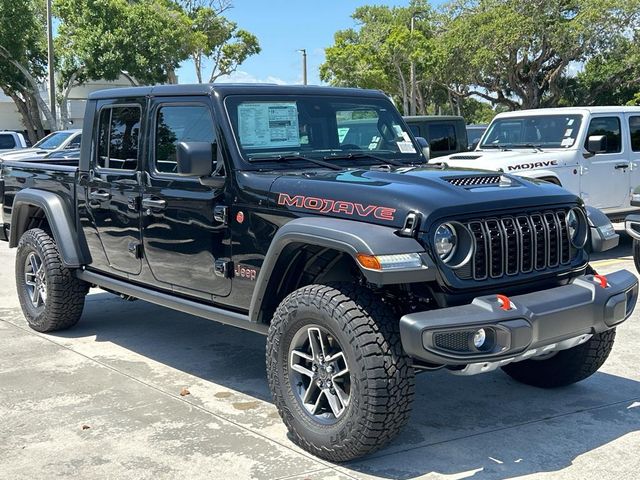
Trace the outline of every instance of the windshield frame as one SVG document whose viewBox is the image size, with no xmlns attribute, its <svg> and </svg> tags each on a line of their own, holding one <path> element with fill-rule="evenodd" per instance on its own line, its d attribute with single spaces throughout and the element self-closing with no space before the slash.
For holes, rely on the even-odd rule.
<svg viewBox="0 0 640 480">
<path fill-rule="evenodd" d="M 45 150 L 55 150 L 59 148 L 68 140 L 73 136 L 75 132 L 55 131 L 44 137 L 31 147 L 33 148 L 37 148 Z M 63 136 L 64 138 L 54 147 L 42 147 L 41 145 L 55 136 Z"/>
<path fill-rule="evenodd" d="M 569 113 L 557 112 L 559 113 L 541 113 L 533 115 L 510 115 L 502 117 L 496 117 L 486 129 L 481 138 L 476 150 L 490 151 L 497 148 L 510 149 L 522 149 L 539 148 L 545 150 L 570 150 L 575 149 L 580 146 L 580 142 L 581 134 L 585 124 L 585 115 L 579 112 Z M 552 146 L 537 142 L 503 143 L 486 143 L 489 136 L 493 131 L 496 125 L 503 122 L 527 120 L 528 119 L 541 119 L 550 117 L 563 117 L 567 118 L 571 117 L 578 122 L 577 128 L 574 127 L 575 135 L 563 138 L 573 138 L 572 144 L 567 146 L 557 145 Z"/>
<path fill-rule="evenodd" d="M 279 162 L 278 155 L 294 155 L 314 158 L 335 163 L 346 168 L 368 167 L 381 162 L 374 157 L 389 155 L 390 162 L 395 159 L 408 166 L 414 164 L 426 164 L 427 160 L 423 154 L 422 149 L 404 120 L 391 101 L 386 96 L 362 95 L 346 95 L 331 93 L 314 93 L 296 94 L 266 93 L 231 94 L 224 97 L 221 104 L 227 122 L 232 145 L 242 164 L 249 169 L 263 170 L 267 166 L 271 168 L 301 169 L 318 168 L 318 166 L 302 159 L 297 161 L 300 165 L 295 165 L 293 161 Z M 314 97 L 335 103 L 343 102 L 347 105 L 360 104 L 382 107 L 392 116 L 393 123 L 399 125 L 408 136 L 415 152 L 409 153 L 394 152 L 390 153 L 384 150 L 346 149 L 323 149 L 305 150 L 301 146 L 283 147 L 277 151 L 266 148 L 255 152 L 254 160 L 240 144 L 237 108 L 242 103 L 253 103 L 266 102 L 283 103 L 314 98 Z M 350 153 L 372 154 L 373 158 L 342 158 Z M 332 155 L 340 156 L 340 159 L 331 159 Z M 274 156 L 273 160 L 264 157 Z"/>
</svg>

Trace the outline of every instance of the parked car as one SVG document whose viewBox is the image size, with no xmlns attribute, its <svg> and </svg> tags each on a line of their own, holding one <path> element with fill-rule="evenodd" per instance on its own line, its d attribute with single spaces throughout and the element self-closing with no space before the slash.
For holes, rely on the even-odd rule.
<svg viewBox="0 0 640 480">
<path fill-rule="evenodd" d="M 581 197 L 587 204 L 602 210 L 614 221 L 621 221 L 627 214 L 639 209 L 631 205 L 631 191 L 640 184 L 640 107 L 584 107 L 529 110 L 501 113 L 494 118 L 476 149 L 472 152 L 447 156 L 445 160 L 451 166 L 495 170 L 548 181 L 562 186 Z"/>
<path fill-rule="evenodd" d="M 73 149 L 69 149 L 54 151 L 43 156 L 36 156 L 15 160 L 22 162 L 33 162 L 48 163 L 65 164 L 77 166 L 80 158 L 80 148 L 75 148 Z"/>
<path fill-rule="evenodd" d="M 24 148 L 17 150 L 12 150 L 0 153 L 0 161 L 30 159 L 36 157 L 43 157 L 50 153 L 67 149 L 76 149 L 80 147 L 82 131 L 79 129 L 56 131 L 51 133 L 29 148 Z"/>
<path fill-rule="evenodd" d="M 487 128 L 488 124 L 471 124 L 466 126 L 468 141 L 468 150 L 474 150 L 479 143 L 483 135 Z"/>
<path fill-rule="evenodd" d="M 430 158 L 436 158 L 455 153 L 467 151 L 468 147 L 468 140 L 465 121 L 463 117 L 457 116 L 404 116 L 406 122 L 415 136 L 425 138 L 429 144 L 430 152 Z"/>
<path fill-rule="evenodd" d="M 27 143 L 22 133 L 11 131 L 0 131 L 0 153 L 5 152 L 11 150 L 16 150 L 23 149 L 27 148 Z"/>
<path fill-rule="evenodd" d="M 332 461 L 346 461 L 372 452 L 397 435 L 410 417 L 417 372 L 443 369 L 458 375 L 473 375 L 501 368 L 517 381 L 540 387 L 559 387 L 581 381 L 598 370 L 612 350 L 616 328 L 632 314 L 638 294 L 638 282 L 634 274 L 623 270 L 601 277 L 589 265 L 590 253 L 615 246 L 608 219 L 559 186 L 505 174 L 429 164 L 392 102 L 380 91 L 300 86 L 212 84 L 141 87 L 93 92 L 88 98 L 79 166 L 5 161 L 2 167 L 4 208 L 0 236 L 16 248 L 17 291 L 26 321 L 36 331 L 49 332 L 72 327 L 79 321 L 87 292 L 92 285 L 128 299 L 140 299 L 266 335 L 266 369 L 273 400 L 294 442 L 309 452 Z M 336 118 L 375 117 L 376 139 L 364 150 L 359 142 L 345 144 Z"/>
</svg>

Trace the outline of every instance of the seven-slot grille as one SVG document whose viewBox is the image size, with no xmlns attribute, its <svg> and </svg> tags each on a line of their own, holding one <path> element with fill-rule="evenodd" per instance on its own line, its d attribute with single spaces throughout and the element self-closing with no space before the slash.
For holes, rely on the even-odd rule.
<svg viewBox="0 0 640 480">
<path fill-rule="evenodd" d="M 465 223 L 475 241 L 475 251 L 469 269 L 463 269 L 459 272 L 458 277 L 479 280 L 500 278 L 504 276 L 543 270 L 569 264 L 575 252 L 571 246 L 567 224 L 567 210 L 557 210 L 546 212 L 470 221 Z"/>
</svg>

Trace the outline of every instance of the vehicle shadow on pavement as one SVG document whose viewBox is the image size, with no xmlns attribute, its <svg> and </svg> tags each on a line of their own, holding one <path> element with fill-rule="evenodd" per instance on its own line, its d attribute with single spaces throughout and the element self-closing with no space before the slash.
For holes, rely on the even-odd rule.
<svg viewBox="0 0 640 480">
<path fill-rule="evenodd" d="M 541 472 L 553 472 L 569 466 L 584 453 L 601 447 L 632 432 L 640 431 L 640 381 L 600 372 L 577 385 L 555 390 L 543 390 L 519 384 L 500 371 L 471 377 L 456 377 L 444 371 L 420 374 L 417 378 L 417 391 L 411 420 L 400 436 L 386 448 L 362 460 L 341 465 L 345 472 L 355 476 L 368 475 L 397 479 L 412 479 L 432 472 L 464 478 L 470 477 L 496 479 Z M 264 402 L 271 402 L 265 374 L 265 340 L 263 336 L 141 302 L 125 302 L 105 293 L 89 295 L 83 318 L 75 329 L 55 335 L 61 338 L 90 340 L 95 335 L 95 342 L 110 342 L 143 357 Z M 268 422 L 276 425 L 280 420 L 273 415 Z M 108 359 L 106 363 L 114 364 L 117 360 Z M 127 366 L 123 360 L 118 367 Z"/>
</svg>

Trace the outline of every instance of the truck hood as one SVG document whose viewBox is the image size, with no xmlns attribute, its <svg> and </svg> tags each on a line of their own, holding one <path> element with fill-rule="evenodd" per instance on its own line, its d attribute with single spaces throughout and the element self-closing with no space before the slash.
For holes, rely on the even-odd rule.
<svg viewBox="0 0 640 480">
<path fill-rule="evenodd" d="M 464 169 L 438 169 L 431 167 L 402 167 L 390 169 L 357 169 L 341 171 L 287 172 L 275 178 L 269 190 L 273 208 L 296 212 L 348 219 L 398 227 L 402 226 L 407 214 L 412 211 L 421 214 L 423 219 L 421 229 L 428 229 L 430 224 L 437 219 L 455 217 L 483 216 L 497 211 L 520 210 L 563 204 L 578 204 L 582 201 L 576 196 L 553 184 L 512 176 L 483 171 Z"/>
<path fill-rule="evenodd" d="M 534 170 L 542 170 L 576 163 L 574 150 L 557 149 L 540 151 L 533 149 L 516 149 L 512 150 L 479 150 L 454 154 L 438 158 L 437 161 L 445 162 L 451 167 L 474 168 L 492 170 L 496 171 L 500 170 L 509 173 L 522 173 Z"/>
<path fill-rule="evenodd" d="M 0 153 L 0 160 L 20 160 L 26 158 L 30 158 L 48 155 L 53 150 L 46 150 L 39 148 L 24 148 L 26 149 L 11 150 Z"/>
</svg>

